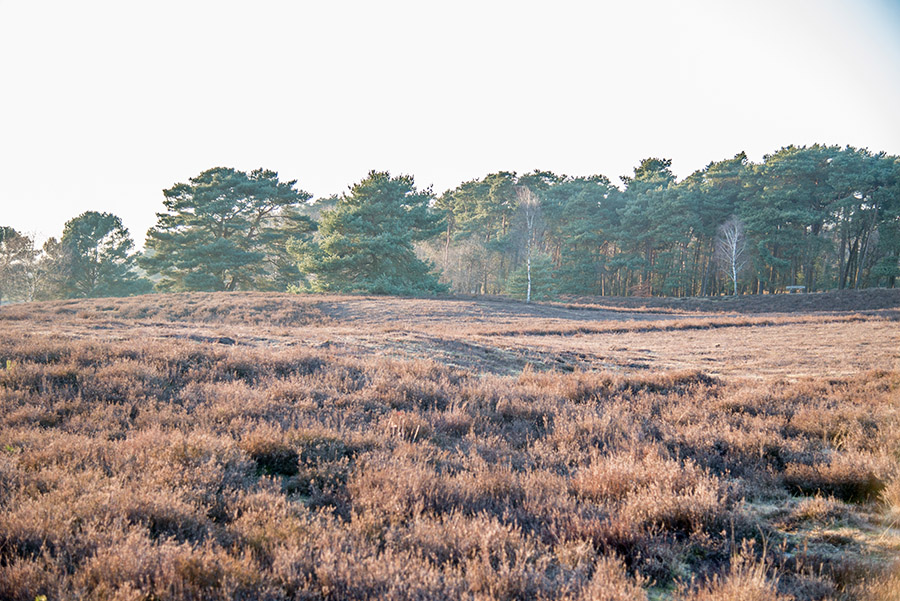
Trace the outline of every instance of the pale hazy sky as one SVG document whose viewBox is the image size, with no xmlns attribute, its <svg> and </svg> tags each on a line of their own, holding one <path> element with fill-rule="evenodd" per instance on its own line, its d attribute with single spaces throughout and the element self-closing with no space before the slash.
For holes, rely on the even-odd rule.
<svg viewBox="0 0 900 601">
<path fill-rule="evenodd" d="M 272 169 L 318 197 L 341 192 L 372 169 L 412 174 L 419 186 L 441 191 L 493 171 L 547 169 L 572 175 L 603 174 L 616 182 L 647 156 L 669 157 L 678 177 L 745 149 L 753 161 L 787 144 L 848 144 L 900 155 L 900 0 L 674 0 L 599 2 L 451 1 L 266 2 L 180 1 L 130 2 L 0 0 L 0 223 L 44 237 L 59 235 L 65 221 L 89 209 L 119 214 L 139 245 L 162 207 L 162 190 L 214 166 Z"/>
</svg>

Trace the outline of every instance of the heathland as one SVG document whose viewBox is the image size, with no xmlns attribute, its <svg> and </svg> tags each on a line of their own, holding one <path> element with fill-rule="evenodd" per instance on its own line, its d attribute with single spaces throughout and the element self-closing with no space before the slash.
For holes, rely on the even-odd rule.
<svg viewBox="0 0 900 601">
<path fill-rule="evenodd" d="M 671 299 L 584 298 L 532 304 L 484 297 L 430 299 L 242 293 L 192 293 L 18 304 L 0 308 L 0 599 L 63 599 L 609 599 L 748 600 L 897 599 L 900 589 L 900 289 L 817 294 Z"/>
</svg>

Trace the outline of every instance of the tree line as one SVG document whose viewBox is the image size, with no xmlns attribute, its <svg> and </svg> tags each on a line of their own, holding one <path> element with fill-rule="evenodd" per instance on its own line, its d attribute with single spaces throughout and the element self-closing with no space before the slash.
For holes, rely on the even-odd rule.
<svg viewBox="0 0 900 601">
<path fill-rule="evenodd" d="M 779 292 L 790 286 L 803 286 L 810 291 L 895 285 L 900 271 L 900 157 L 848 147 L 814 145 L 785 147 L 754 164 L 743 153 L 708 165 L 678 182 L 667 159 L 647 158 L 616 186 L 604 175 L 574 177 L 538 170 L 528 173 L 496 172 L 437 195 L 430 189 L 417 189 L 412 177 L 373 171 L 342 195 L 317 200 L 273 171 L 214 168 L 164 191 L 163 210 L 147 235 L 144 251 L 137 253 L 128 231 L 116 215 L 89 211 L 69 221 L 59 239 L 51 238 L 38 250 L 31 236 L 0 226 L 0 300 L 29 300 L 138 294 L 151 291 L 279 290 L 389 294 L 500 294 L 539 299 L 565 295 L 654 295 L 677 296 Z"/>
</svg>

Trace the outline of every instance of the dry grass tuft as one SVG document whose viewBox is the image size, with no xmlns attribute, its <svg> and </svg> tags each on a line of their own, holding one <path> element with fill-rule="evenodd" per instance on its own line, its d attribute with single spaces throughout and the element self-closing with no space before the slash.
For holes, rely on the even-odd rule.
<svg viewBox="0 0 900 601">
<path fill-rule="evenodd" d="M 893 572 L 881 576 L 870 581 L 858 588 L 858 598 L 870 601 L 895 601 L 900 598 L 900 568 L 895 568 Z"/>
<path fill-rule="evenodd" d="M 850 452 L 837 455 L 828 460 L 811 464 L 792 462 L 786 466 L 784 474 L 785 485 L 790 489 L 802 494 L 826 494 L 848 502 L 865 502 L 876 499 L 886 486 L 886 477 L 895 467 L 887 461 L 881 461 L 867 453 Z"/>
<path fill-rule="evenodd" d="M 755 558 L 753 554 L 741 553 L 732 559 L 730 568 L 725 576 L 714 576 L 711 582 L 703 586 L 683 591 L 678 597 L 679 601 L 791 601 L 794 597 L 778 593 L 777 581 L 768 577 L 769 570 L 765 563 Z"/>
<path fill-rule="evenodd" d="M 850 512 L 844 503 L 832 497 L 824 497 L 820 495 L 815 495 L 801 500 L 793 510 L 791 516 L 794 520 L 806 520 L 820 522 L 831 522 L 848 516 Z"/>
</svg>

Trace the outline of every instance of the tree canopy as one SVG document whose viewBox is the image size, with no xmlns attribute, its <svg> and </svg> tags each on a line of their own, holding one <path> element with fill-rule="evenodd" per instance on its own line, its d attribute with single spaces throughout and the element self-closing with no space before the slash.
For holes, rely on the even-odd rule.
<svg viewBox="0 0 900 601">
<path fill-rule="evenodd" d="M 417 191 L 412 177 L 404 175 L 393 177 L 387 172 L 371 171 L 365 179 L 352 186 L 349 193 L 339 199 L 333 209 L 323 212 L 315 241 L 293 243 L 291 249 L 306 280 L 306 288 L 319 291 L 362 292 L 380 294 L 427 294 L 444 290 L 430 266 L 415 255 L 414 243 L 434 237 L 443 229 L 442 217 L 430 207 L 433 196 L 431 190 Z"/>
<path fill-rule="evenodd" d="M 88 211 L 65 223 L 62 237 L 58 243 L 53 239 L 45 246 L 46 262 L 52 266 L 53 275 L 47 285 L 51 290 L 49 296 L 62 296 L 70 298 L 83 298 L 113 296 L 126 296 L 148 292 L 153 285 L 137 273 L 133 240 L 119 217 L 105 212 Z"/>
<path fill-rule="evenodd" d="M 552 288 L 560 294 L 599 295 L 703 295 L 727 292 L 775 292 L 789 285 L 803 285 L 809 290 L 873 286 L 894 286 L 900 273 L 900 158 L 857 148 L 815 145 L 807 147 L 788 146 L 753 164 L 744 153 L 710 164 L 678 182 L 669 159 L 653 157 L 641 161 L 631 176 L 621 178 L 623 189 L 616 188 L 602 175 L 575 177 L 539 172 L 522 175 L 505 172 L 470 181 L 442 195 L 438 205 L 447 212 L 446 230 L 427 245 L 428 256 L 440 266 L 443 280 L 457 292 L 515 294 L 512 275 L 522 268 L 523 255 L 516 243 L 518 217 L 508 196 L 497 193 L 499 180 L 510 186 L 529 185 L 539 197 L 541 219 L 534 251 L 550 257 Z M 747 268 L 738 273 L 736 282 L 716 266 L 716 239 L 722 225 L 733 217 L 745 225 Z"/>
<path fill-rule="evenodd" d="M 314 223 L 300 212 L 303 204 L 311 198 L 310 194 L 296 188 L 296 181 L 280 182 L 276 172 L 259 168 L 248 173 L 229 168 L 217 167 L 205 171 L 185 183 L 179 183 L 164 191 L 166 212 L 157 214 L 158 222 L 148 233 L 145 254 L 140 263 L 149 273 L 161 276 L 157 287 L 163 290 L 227 291 L 257 289 L 284 289 L 298 278 L 295 264 L 288 260 L 286 245 L 288 240 L 306 235 L 314 229 Z"/>
<path fill-rule="evenodd" d="M 431 189 L 417 190 L 413 178 L 374 171 L 344 194 L 316 199 L 268 169 L 244 172 L 218 166 L 163 191 L 165 212 L 160 213 L 137 263 L 152 276 L 159 290 L 298 290 L 427 295 L 444 290 L 468 294 L 507 294 L 529 298 L 529 280 L 535 298 L 563 295 L 660 295 L 679 296 L 777 292 L 798 284 L 810 291 L 896 285 L 900 270 L 900 157 L 850 146 L 786 146 L 753 163 L 744 152 L 709 164 L 679 181 L 668 158 L 644 158 L 618 187 L 601 174 L 573 176 L 538 170 L 522 174 L 503 170 L 467 181 L 435 198 Z M 147 287 L 134 270 L 133 244 L 119 219 L 107 213 L 88 212 L 69 222 L 60 240 L 51 237 L 38 252 L 32 239 L 9 228 L 0 228 L 0 301 L 83 296 L 131 294 Z M 741 227 L 729 254 L 721 250 L 728 224 Z"/>
<path fill-rule="evenodd" d="M 17 231 L 13 228 L 0 225 L 0 302 L 12 300 L 30 300 L 33 296 L 33 281 L 31 267 L 37 256 L 32 238 Z"/>
</svg>

